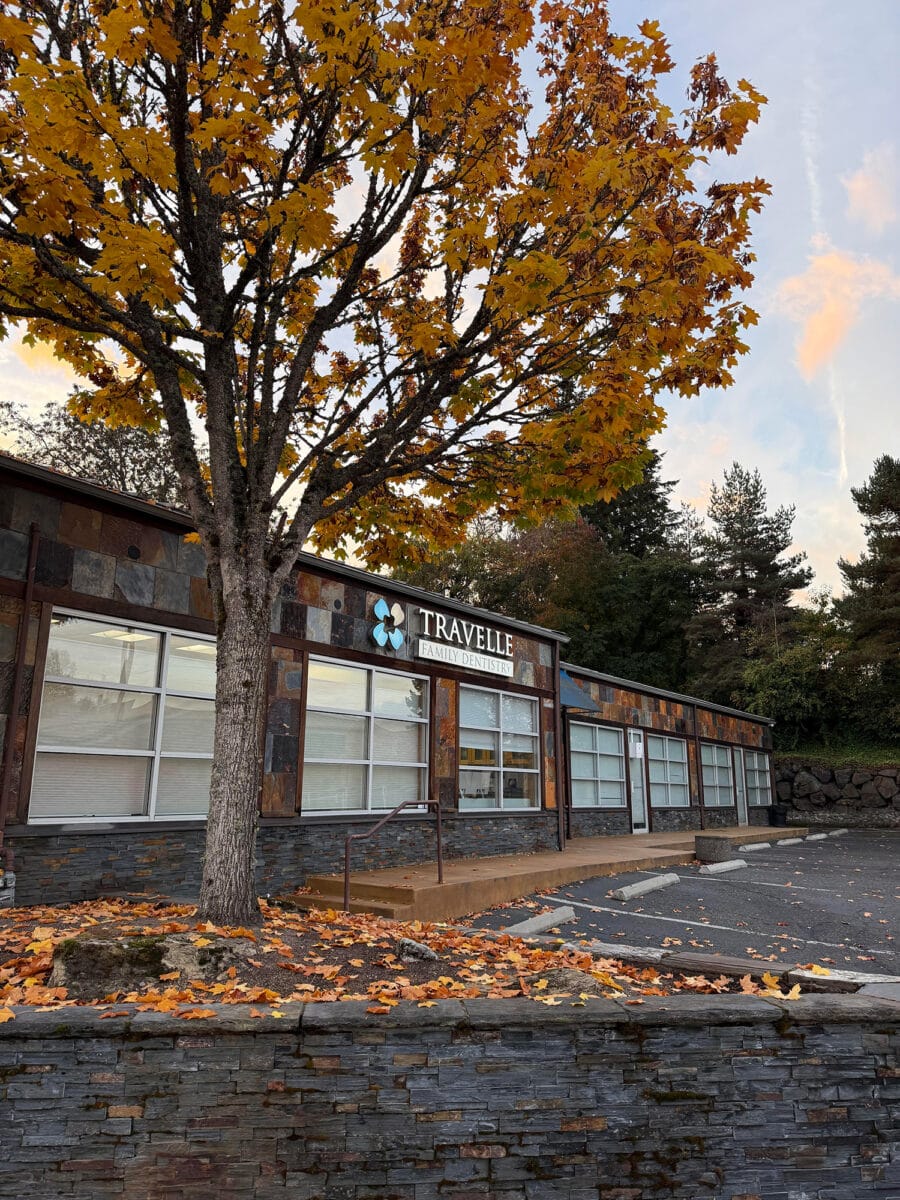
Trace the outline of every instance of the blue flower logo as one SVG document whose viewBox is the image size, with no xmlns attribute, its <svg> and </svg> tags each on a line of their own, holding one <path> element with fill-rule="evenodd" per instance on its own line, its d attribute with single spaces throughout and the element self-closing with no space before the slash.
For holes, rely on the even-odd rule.
<svg viewBox="0 0 900 1200">
<path fill-rule="evenodd" d="M 383 648 L 389 644 L 395 650 L 399 650 L 404 641 L 404 634 L 398 627 L 402 625 L 405 619 L 404 609 L 397 603 L 389 606 L 384 598 L 379 598 L 375 603 L 373 611 L 378 622 L 372 630 L 372 638 L 378 646 Z"/>
</svg>

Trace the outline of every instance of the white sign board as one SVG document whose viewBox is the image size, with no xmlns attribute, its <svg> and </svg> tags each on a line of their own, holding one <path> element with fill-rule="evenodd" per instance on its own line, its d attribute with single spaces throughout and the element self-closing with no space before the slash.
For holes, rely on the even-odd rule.
<svg viewBox="0 0 900 1200">
<path fill-rule="evenodd" d="M 497 657 L 462 647 L 421 639 L 418 643 L 418 656 L 445 664 L 509 677 L 513 676 L 513 664 L 511 660 Z"/>
</svg>

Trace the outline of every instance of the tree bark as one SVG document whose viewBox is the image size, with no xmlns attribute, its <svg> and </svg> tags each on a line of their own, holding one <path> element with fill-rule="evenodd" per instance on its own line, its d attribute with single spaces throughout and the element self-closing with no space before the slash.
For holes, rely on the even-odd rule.
<svg viewBox="0 0 900 1200">
<path fill-rule="evenodd" d="M 223 582 L 213 581 L 214 600 L 219 614 L 214 753 L 199 909 L 199 916 L 218 925 L 243 925 L 260 923 L 254 875 L 259 800 L 263 765 L 263 720 L 267 693 L 273 580 L 263 565 L 244 564 L 222 572 Z"/>
</svg>

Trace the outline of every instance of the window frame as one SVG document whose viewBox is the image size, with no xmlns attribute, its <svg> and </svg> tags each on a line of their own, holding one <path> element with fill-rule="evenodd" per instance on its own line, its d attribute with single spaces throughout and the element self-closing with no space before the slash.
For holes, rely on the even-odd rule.
<svg viewBox="0 0 900 1200">
<path fill-rule="evenodd" d="M 667 810 L 674 809 L 690 809 L 692 805 L 690 763 L 687 738 L 652 730 L 644 730 L 644 756 L 648 793 L 648 811 L 655 808 Z M 654 737 L 665 742 L 666 756 L 663 760 L 651 755 L 651 741 Z M 664 763 L 666 770 L 666 779 L 662 781 L 654 781 L 651 777 L 651 762 Z M 684 780 L 673 780 L 669 778 L 669 766 L 672 761 L 684 766 L 685 776 Z M 669 742 L 681 745 L 684 750 L 684 759 L 670 759 L 668 752 Z M 685 801 L 678 803 L 671 803 L 670 799 L 672 786 L 685 788 Z M 654 799 L 654 789 L 666 788 L 666 798 L 663 803 Z"/>
<path fill-rule="evenodd" d="M 39 754 L 76 754 L 81 756 L 139 758 L 151 763 L 145 798 L 145 810 L 142 814 L 87 816 L 31 816 L 31 793 L 26 824 L 33 825 L 131 823 L 194 820 L 207 820 L 208 808 L 200 812 L 156 815 L 157 794 L 160 763 L 164 759 L 213 761 L 214 751 L 167 751 L 162 749 L 166 702 L 168 696 L 212 702 L 215 715 L 215 693 L 197 692 L 168 687 L 170 649 L 172 637 L 188 638 L 217 646 L 216 636 L 175 627 L 117 617 L 54 605 L 51 611 L 51 632 L 53 618 L 57 616 L 72 617 L 105 625 L 161 634 L 157 663 L 156 685 L 127 684 L 53 675 L 44 669 L 38 706 L 31 788 L 33 794 L 34 774 Z M 58 685 L 130 692 L 155 696 L 155 706 L 151 745 L 145 750 L 63 745 L 40 742 L 40 734 L 47 683 Z"/>
<path fill-rule="evenodd" d="M 543 750 L 541 724 L 541 700 L 537 696 L 474 684 L 459 682 L 457 697 L 457 767 L 456 790 L 457 811 L 461 814 L 524 814 L 540 812 L 544 810 Z M 499 804 L 494 807 L 462 806 L 460 775 L 463 770 L 498 775 Z M 461 762 L 462 738 L 462 729 L 485 732 L 496 732 L 498 737 L 498 759 L 496 765 L 483 767 L 465 765 Z M 498 698 L 498 725 L 491 727 L 464 724 L 462 720 L 462 703 L 461 696 L 463 689 L 487 693 Z M 503 767 L 503 737 L 506 732 L 534 738 L 536 745 L 536 764 L 535 768 Z M 537 776 L 536 804 L 532 805 L 506 807 L 504 793 L 504 775 L 507 771 Z M 521 731 L 503 729 L 503 697 L 529 701 L 533 706 L 536 716 L 535 733 L 521 735 Z"/>
<path fill-rule="evenodd" d="M 606 810 L 613 812 L 628 812 L 630 784 L 628 766 L 626 727 L 607 723 L 571 719 L 567 722 L 568 730 L 568 763 L 571 803 L 571 808 L 588 812 Z M 599 772 L 599 760 L 603 752 L 593 749 L 589 751 L 573 749 L 571 738 L 571 731 L 574 726 L 612 731 L 618 734 L 621 748 L 620 758 L 622 773 L 621 778 L 614 780 L 604 779 L 598 774 L 588 778 L 597 784 L 598 804 L 589 804 L 575 800 L 575 777 L 572 762 L 573 753 L 591 754 Z M 622 784 L 622 800 L 620 804 L 604 801 L 600 794 L 600 785 L 603 781 L 607 783 L 616 782 Z M 578 777 L 581 780 L 589 777 Z"/>
<path fill-rule="evenodd" d="M 711 808 L 737 807 L 737 799 L 733 749 L 732 744 L 726 743 L 701 740 L 698 765 L 701 785 L 703 806 Z M 729 789 L 730 799 L 723 801 L 720 797 L 724 786 L 718 782 L 718 776 L 715 784 L 707 784 L 704 775 L 704 768 L 708 766 L 718 771 L 723 764 L 727 767 L 729 774 Z M 707 749 L 724 752 L 724 764 L 718 762 L 710 763 L 703 763 L 703 752 Z M 709 794 L 711 790 L 715 792 L 716 799 L 710 801 Z"/>
<path fill-rule="evenodd" d="M 744 758 L 745 790 L 748 808 L 752 807 L 757 808 L 769 807 L 774 803 L 771 773 L 771 757 L 769 751 L 746 747 L 742 747 Z M 751 772 L 760 776 L 765 782 L 765 800 L 752 800 L 751 796 L 760 790 L 757 785 L 751 783 Z M 749 760 L 751 754 L 762 761 L 763 765 L 751 767 Z"/>
<path fill-rule="evenodd" d="M 407 811 L 413 813 L 422 812 L 429 797 L 431 734 L 431 675 L 373 664 L 348 660 L 320 654 L 309 654 L 308 664 L 316 662 L 347 667 L 364 672 L 367 676 L 367 706 L 365 710 L 326 707 L 309 703 L 310 671 L 305 671 L 304 683 L 301 770 L 299 788 L 301 817 L 381 817 L 392 810 L 388 808 L 372 808 L 372 776 L 376 767 L 407 767 L 419 770 L 424 784 L 422 803 L 416 806 L 410 805 Z M 361 766 L 365 768 L 365 807 L 332 809 L 303 808 L 303 774 L 307 763 L 324 766 Z M 306 750 L 307 717 L 311 711 L 339 716 L 354 716 L 364 718 L 367 723 L 366 743 L 368 754 L 366 759 L 343 759 L 308 757 Z M 425 715 L 421 717 L 398 717 L 379 714 L 373 710 L 374 678 L 376 674 L 387 674 L 424 682 Z M 412 722 L 424 727 L 424 761 L 374 760 L 375 720 L 392 720 Z"/>
</svg>

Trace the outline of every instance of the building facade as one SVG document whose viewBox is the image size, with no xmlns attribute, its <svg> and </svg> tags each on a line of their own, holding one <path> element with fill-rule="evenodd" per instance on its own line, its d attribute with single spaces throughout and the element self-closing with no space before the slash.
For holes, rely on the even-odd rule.
<svg viewBox="0 0 900 1200">
<path fill-rule="evenodd" d="M 448 857 L 469 857 L 558 849 L 571 837 L 763 822 L 771 802 L 770 722 L 560 663 L 565 637 L 339 564 L 305 555 L 279 601 L 273 622 L 257 870 L 261 895 L 298 887 L 308 874 L 340 869 L 345 838 L 404 802 L 439 801 Z M 0 455 L 0 721 L 3 733 L 0 815 L 7 874 L 16 873 L 16 904 L 145 891 L 191 895 L 199 878 L 212 750 L 216 645 L 203 556 L 186 515 Z M 356 851 L 355 865 L 373 867 L 425 861 L 434 854 L 434 818 L 413 807 Z"/>
</svg>

